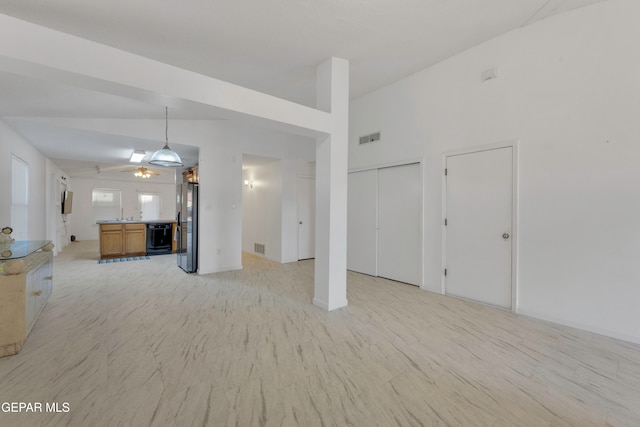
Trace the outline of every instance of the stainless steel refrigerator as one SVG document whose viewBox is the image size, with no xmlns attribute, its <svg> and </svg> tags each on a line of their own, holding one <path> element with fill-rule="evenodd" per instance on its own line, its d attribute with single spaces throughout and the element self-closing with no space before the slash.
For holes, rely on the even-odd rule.
<svg viewBox="0 0 640 427">
<path fill-rule="evenodd" d="M 188 182 L 177 185 L 177 225 L 176 229 L 177 251 L 177 262 L 178 266 L 188 273 L 196 273 L 198 266 L 198 184 Z"/>
</svg>

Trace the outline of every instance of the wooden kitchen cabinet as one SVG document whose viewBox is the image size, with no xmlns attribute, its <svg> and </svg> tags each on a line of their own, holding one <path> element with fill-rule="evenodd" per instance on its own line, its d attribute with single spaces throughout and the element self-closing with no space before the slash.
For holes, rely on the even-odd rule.
<svg viewBox="0 0 640 427">
<path fill-rule="evenodd" d="M 127 256 L 137 256 L 146 254 L 146 224 L 142 223 L 120 223 L 116 224 L 100 224 L 100 259 Z"/>
<path fill-rule="evenodd" d="M 187 170 L 182 173 L 183 175 L 183 182 L 187 182 L 198 183 L 199 181 L 199 177 L 198 166 L 195 166 Z"/>
<path fill-rule="evenodd" d="M 123 224 L 100 224 L 100 254 L 101 258 L 115 257 L 120 256 L 124 253 L 123 238 Z"/>
<path fill-rule="evenodd" d="M 134 224 L 124 224 L 124 255 L 144 255 L 146 252 L 146 224 L 142 223 L 138 223 Z"/>
</svg>

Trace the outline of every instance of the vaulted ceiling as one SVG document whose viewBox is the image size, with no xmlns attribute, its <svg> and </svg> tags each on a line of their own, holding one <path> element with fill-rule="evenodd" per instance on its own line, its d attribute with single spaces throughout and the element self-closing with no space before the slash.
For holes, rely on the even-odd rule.
<svg viewBox="0 0 640 427">
<path fill-rule="evenodd" d="M 351 97 L 356 98 L 499 35 L 559 13 L 606 0 L 268 0 L 154 0 L 0 0 L 0 13 L 94 41 L 233 83 L 311 106 L 315 104 L 315 72 L 317 65 L 333 55 L 350 61 Z M 0 71 L 0 117 L 164 118 L 164 108 L 109 94 L 92 92 L 51 81 L 37 80 Z M 61 139 L 54 154 L 37 140 L 38 131 L 31 131 L 30 141 L 49 157 L 73 156 L 72 147 L 65 147 Z M 172 111 L 172 118 L 197 119 L 214 118 L 186 108 Z"/>
</svg>

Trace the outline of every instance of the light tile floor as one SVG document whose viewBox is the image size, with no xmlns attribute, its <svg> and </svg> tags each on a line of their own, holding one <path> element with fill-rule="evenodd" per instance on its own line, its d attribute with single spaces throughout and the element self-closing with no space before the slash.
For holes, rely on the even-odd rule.
<svg viewBox="0 0 640 427">
<path fill-rule="evenodd" d="M 348 272 L 348 307 L 328 313 L 312 305 L 313 260 L 282 265 L 249 255 L 243 257 L 244 270 L 203 276 L 187 275 L 176 267 L 172 256 L 155 256 L 151 260 L 97 265 L 97 242 L 75 242 L 54 259 L 54 294 L 19 355 L 0 359 L 0 402 L 67 402 L 71 407 L 68 413 L 0 413 L 0 426 L 422 426 L 640 426 L 640 346 L 512 314 L 499 309 L 429 293 L 408 285 Z"/>
</svg>

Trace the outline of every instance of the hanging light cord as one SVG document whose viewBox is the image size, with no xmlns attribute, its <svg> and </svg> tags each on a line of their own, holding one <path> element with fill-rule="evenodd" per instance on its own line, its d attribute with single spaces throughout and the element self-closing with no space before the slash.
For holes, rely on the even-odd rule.
<svg viewBox="0 0 640 427">
<path fill-rule="evenodd" d="M 178 154 L 170 149 L 168 142 L 168 106 L 165 106 L 165 146 L 159 150 L 154 153 L 149 161 L 150 164 L 166 167 L 177 167 L 184 166 Z"/>
</svg>

